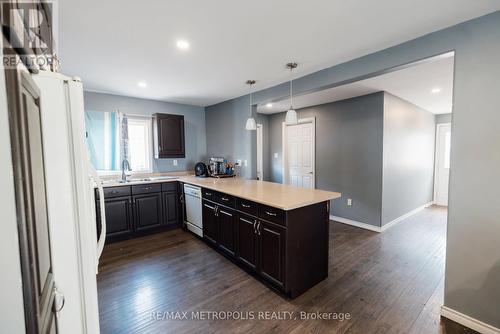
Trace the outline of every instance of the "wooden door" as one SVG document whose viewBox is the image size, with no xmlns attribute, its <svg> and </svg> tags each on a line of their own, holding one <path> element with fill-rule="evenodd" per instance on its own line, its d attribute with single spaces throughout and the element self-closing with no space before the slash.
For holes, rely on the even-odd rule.
<svg viewBox="0 0 500 334">
<path fill-rule="evenodd" d="M 110 241 L 129 237 L 133 232 L 133 227 L 132 204 L 131 197 L 117 197 L 115 198 L 109 198 L 105 199 L 106 225 L 106 236 Z M 99 201 L 96 201 L 98 224 L 98 234 L 99 236 L 101 226 L 100 221 L 100 216 Z"/>
<path fill-rule="evenodd" d="M 219 236 L 218 240 L 220 248 L 225 251 L 231 255 L 235 255 L 235 246 L 236 224 L 236 214 L 232 210 L 225 208 L 218 207 L 220 208 L 217 212 L 219 228 Z"/>
<path fill-rule="evenodd" d="M 314 129 L 314 122 L 308 122 L 295 125 L 286 126 L 286 166 L 285 170 L 286 176 L 286 183 L 301 188 L 315 188 L 314 163 L 315 158 Z"/>
<path fill-rule="evenodd" d="M 285 229 L 274 224 L 268 223 L 264 221 L 259 221 L 257 229 L 259 237 L 259 270 L 262 276 L 263 276 L 271 282 L 283 288 L 284 281 L 285 249 Z"/>
<path fill-rule="evenodd" d="M 164 224 L 170 226 L 174 226 L 179 225 L 179 209 L 178 196 L 177 192 L 165 192 L 162 194 L 163 198 L 163 214 Z"/>
<path fill-rule="evenodd" d="M 155 140 L 156 144 L 155 146 L 156 158 L 184 158 L 185 156 L 184 120 L 184 116 L 180 115 L 160 114 L 155 114 Z"/>
<path fill-rule="evenodd" d="M 236 256 L 240 262 L 254 270 L 257 268 L 257 259 L 258 241 L 256 227 L 256 220 L 248 216 L 239 214 L 237 220 L 237 232 L 236 241 L 237 247 Z"/>
<path fill-rule="evenodd" d="M 134 223 L 135 231 L 139 232 L 141 231 L 145 231 L 161 227 L 163 225 L 162 212 L 162 193 L 152 193 L 148 194 L 137 195 L 133 196 L 134 218 Z"/>
<path fill-rule="evenodd" d="M 218 238 L 218 228 L 216 212 L 216 205 L 211 203 L 207 201 L 203 201 L 202 211 L 203 227 L 203 234 L 205 239 L 213 244 L 217 244 Z"/>
<path fill-rule="evenodd" d="M 43 156 L 39 93 L 36 85 L 27 73 L 21 73 L 16 70 L 6 70 L 6 81 L 8 93 L 9 119 L 10 125 L 13 167 L 15 186 L 21 260 L 22 279 L 26 325 L 26 331 L 30 333 L 53 333 L 57 332 L 56 303 L 56 295 L 54 279 L 52 268 L 49 225 L 47 207 L 44 160 Z"/>
</svg>

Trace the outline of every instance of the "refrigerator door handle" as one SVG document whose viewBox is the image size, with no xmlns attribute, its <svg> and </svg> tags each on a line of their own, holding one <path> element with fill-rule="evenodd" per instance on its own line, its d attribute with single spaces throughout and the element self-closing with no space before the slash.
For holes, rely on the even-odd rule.
<svg viewBox="0 0 500 334">
<path fill-rule="evenodd" d="M 101 230 L 98 241 L 97 245 L 96 266 L 96 273 L 98 272 L 98 268 L 99 260 L 104 248 L 106 236 L 106 225 L 105 204 L 104 195 L 103 184 L 99 176 L 95 170 L 91 166 L 90 171 L 92 180 L 93 179 L 97 186 L 99 194 L 99 202 L 100 216 Z"/>
</svg>

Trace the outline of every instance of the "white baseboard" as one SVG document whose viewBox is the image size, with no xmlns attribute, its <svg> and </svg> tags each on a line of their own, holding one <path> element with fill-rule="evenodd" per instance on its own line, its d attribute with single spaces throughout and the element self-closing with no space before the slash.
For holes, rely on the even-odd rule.
<svg viewBox="0 0 500 334">
<path fill-rule="evenodd" d="M 336 216 L 330 215 L 330 220 L 331 220 L 345 224 L 361 228 L 377 232 L 381 232 L 382 231 L 380 227 L 378 226 L 373 225 L 356 221 L 349 219 Z"/>
<path fill-rule="evenodd" d="M 487 334 L 500 334 L 500 329 L 487 324 L 471 317 L 461 313 L 455 310 L 445 306 L 441 306 L 441 315 L 444 317 L 456 322 L 460 324 L 476 331 L 480 333 Z"/>
<path fill-rule="evenodd" d="M 432 200 L 431 202 L 425 204 L 405 214 L 382 226 L 382 227 L 361 222 L 353 220 L 332 215 L 330 215 L 330 220 L 332 220 L 345 224 L 365 229 L 377 232 L 382 232 L 402 221 L 407 218 L 430 206 L 434 204 Z"/>
<path fill-rule="evenodd" d="M 435 202 L 431 201 L 397 218 L 386 224 L 385 224 L 381 227 L 381 231 L 384 231 L 389 228 L 393 226 L 407 218 L 413 215 L 430 206 L 434 204 L 434 203 Z"/>
</svg>

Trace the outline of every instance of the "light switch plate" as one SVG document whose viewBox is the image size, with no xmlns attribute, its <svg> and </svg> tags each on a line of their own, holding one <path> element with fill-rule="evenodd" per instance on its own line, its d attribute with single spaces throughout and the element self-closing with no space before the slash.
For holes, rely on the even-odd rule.
<svg viewBox="0 0 500 334">
<path fill-rule="evenodd" d="M 248 165 L 248 161 L 246 160 L 244 160 L 244 166 L 247 167 Z"/>
<path fill-rule="evenodd" d="M 347 200 L 347 204 L 348 206 L 352 206 L 352 199 L 348 198 Z"/>
<path fill-rule="evenodd" d="M 177 160 L 173 160 L 173 166 L 177 166 L 178 165 L 178 161 Z"/>
</svg>

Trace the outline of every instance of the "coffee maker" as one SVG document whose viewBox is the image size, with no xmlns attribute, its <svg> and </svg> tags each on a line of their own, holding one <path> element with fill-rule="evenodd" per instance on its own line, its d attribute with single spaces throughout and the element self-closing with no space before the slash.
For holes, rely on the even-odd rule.
<svg viewBox="0 0 500 334">
<path fill-rule="evenodd" d="M 211 157 L 209 163 L 208 167 L 209 173 L 210 175 L 215 176 L 220 175 L 224 175 L 226 170 L 225 163 L 225 159 L 221 157 Z"/>
</svg>

